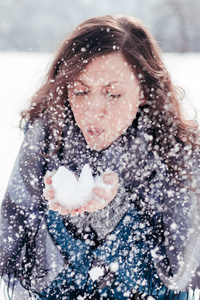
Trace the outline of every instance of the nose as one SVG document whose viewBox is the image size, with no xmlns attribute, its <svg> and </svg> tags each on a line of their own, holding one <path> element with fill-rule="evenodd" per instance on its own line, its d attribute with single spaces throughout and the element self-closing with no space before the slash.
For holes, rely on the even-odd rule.
<svg viewBox="0 0 200 300">
<path fill-rule="evenodd" d="M 106 105 L 105 100 L 102 95 L 101 95 L 97 92 L 93 92 L 90 97 L 86 111 L 86 114 L 90 117 L 97 118 L 101 118 L 105 115 L 106 111 Z"/>
</svg>

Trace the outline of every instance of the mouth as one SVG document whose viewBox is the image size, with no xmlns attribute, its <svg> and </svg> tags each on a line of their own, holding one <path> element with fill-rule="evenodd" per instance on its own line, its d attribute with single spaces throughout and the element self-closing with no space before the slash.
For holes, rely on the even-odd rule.
<svg viewBox="0 0 200 300">
<path fill-rule="evenodd" d="M 96 136 L 100 136 L 104 131 L 104 129 L 92 127 L 90 128 L 88 128 L 87 131 L 89 135 L 95 137 Z"/>
</svg>

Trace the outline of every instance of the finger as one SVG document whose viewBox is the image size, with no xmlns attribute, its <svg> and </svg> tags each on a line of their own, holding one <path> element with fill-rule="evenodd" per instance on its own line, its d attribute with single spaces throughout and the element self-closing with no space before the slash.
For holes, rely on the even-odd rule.
<svg viewBox="0 0 200 300">
<path fill-rule="evenodd" d="M 49 203 L 49 208 L 54 211 L 59 211 L 59 209 L 60 207 L 58 203 Z"/>
<path fill-rule="evenodd" d="M 70 212 L 71 215 L 75 216 L 77 213 L 77 209 L 72 209 Z"/>
<path fill-rule="evenodd" d="M 98 209 L 97 205 L 97 201 L 91 200 L 89 201 L 88 201 L 86 205 L 82 207 L 83 211 L 88 212 L 93 212 L 97 210 Z"/>
<path fill-rule="evenodd" d="M 107 191 L 105 189 L 98 187 L 94 187 L 96 188 L 92 188 L 94 189 L 92 190 L 95 195 L 103 199 L 107 199 L 108 195 Z"/>
<path fill-rule="evenodd" d="M 45 184 L 46 184 L 49 185 L 47 184 L 51 185 L 52 183 L 52 178 L 50 177 L 46 177 L 44 180 Z"/>
<path fill-rule="evenodd" d="M 48 184 L 51 185 L 52 183 L 52 178 L 53 176 L 56 172 L 56 170 L 55 170 L 51 172 L 48 171 L 44 177 L 44 183 L 48 185 Z"/>
<path fill-rule="evenodd" d="M 52 200 L 53 199 L 55 195 L 54 190 L 44 190 L 44 193 L 43 194 L 46 200 Z"/>
<path fill-rule="evenodd" d="M 60 207 L 59 213 L 62 215 L 67 215 L 69 212 L 69 210 L 63 207 Z"/>
<path fill-rule="evenodd" d="M 49 182 L 49 178 L 50 178 L 48 174 L 46 174 L 43 179 L 46 186 L 46 184 L 52 184 L 50 183 Z"/>
<path fill-rule="evenodd" d="M 95 201 L 90 201 L 89 204 L 84 207 L 84 211 L 89 212 L 94 212 L 98 210 L 99 208 L 96 202 L 95 204 Z"/>
<path fill-rule="evenodd" d="M 80 214 L 84 212 L 84 210 L 82 206 L 81 208 L 79 208 L 75 211 L 78 211 L 76 212 Z"/>
<path fill-rule="evenodd" d="M 112 183 L 118 184 L 119 180 L 118 178 L 118 174 L 114 172 L 110 173 L 104 174 L 103 178 L 104 182 L 110 184 L 114 184 Z"/>
<path fill-rule="evenodd" d="M 87 211 L 87 208 L 95 201 L 92 200 L 90 201 L 88 201 L 87 204 L 82 207 L 83 211 Z"/>
</svg>

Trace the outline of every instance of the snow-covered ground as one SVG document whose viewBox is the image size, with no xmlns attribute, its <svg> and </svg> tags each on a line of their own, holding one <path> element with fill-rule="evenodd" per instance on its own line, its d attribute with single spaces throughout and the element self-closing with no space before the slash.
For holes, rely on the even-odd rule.
<svg viewBox="0 0 200 300">
<path fill-rule="evenodd" d="M 52 56 L 48 54 L 28 53 L 14 53 L 0 52 L 0 80 L 1 84 L 0 95 L 0 134 L 1 138 L 0 155 L 0 201 L 3 197 L 12 167 L 23 138 L 23 133 L 19 130 L 18 125 L 20 118 L 20 111 L 27 106 L 32 95 L 40 85 L 43 77 L 46 72 Z M 164 54 L 164 60 L 173 79 L 175 84 L 182 86 L 185 89 L 187 97 L 196 108 L 200 120 L 200 77 L 199 73 L 200 67 L 200 53 L 188 53 L 186 54 Z M 2 297 L 0 293 L 0 299 L 5 299 Z"/>
</svg>

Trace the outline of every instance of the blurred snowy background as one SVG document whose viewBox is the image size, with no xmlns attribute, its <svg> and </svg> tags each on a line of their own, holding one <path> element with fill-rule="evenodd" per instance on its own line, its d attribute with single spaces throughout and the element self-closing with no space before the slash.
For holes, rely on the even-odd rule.
<svg viewBox="0 0 200 300">
<path fill-rule="evenodd" d="M 185 88 L 188 103 L 185 110 L 192 118 L 194 115 L 192 107 L 196 108 L 198 118 L 200 119 L 200 33 L 200 0 L 103 0 L 99 1 L 91 0 L 43 0 L 39 1 L 31 0 L 0 0 L 0 80 L 1 84 L 0 93 L 0 133 L 1 137 L 0 158 L 0 202 L 3 197 L 13 164 L 23 138 L 23 133 L 19 130 L 18 125 L 20 118 L 20 111 L 27 106 L 34 92 L 40 86 L 45 75 L 54 50 L 71 29 L 85 19 L 96 15 L 111 14 L 128 14 L 137 17 L 146 25 L 156 38 L 164 53 L 163 58 L 175 83 Z M 4 298 L 0 291 L 0 300 Z"/>
<path fill-rule="evenodd" d="M 43 0 L 39 1 L 31 0 L 0 0 L 0 51 L 26 51 L 47 52 L 52 51 L 55 47 L 71 29 L 85 19 L 96 15 L 111 14 L 129 14 L 139 18 L 152 32 L 158 41 L 164 51 L 185 51 L 200 51 L 200 0 L 116 0 L 55 0 Z"/>
</svg>

